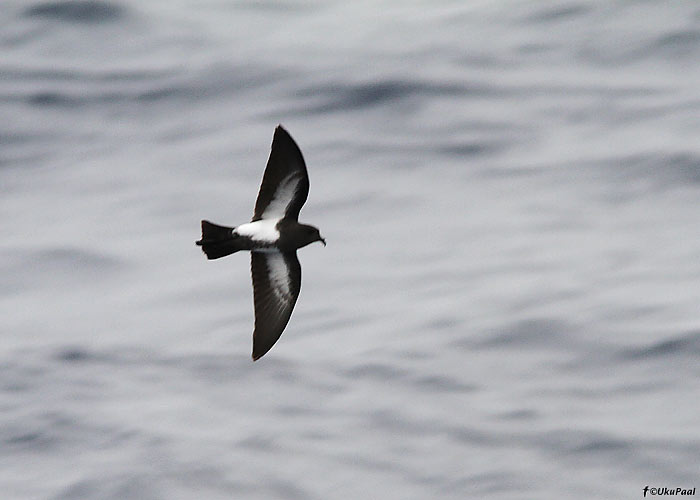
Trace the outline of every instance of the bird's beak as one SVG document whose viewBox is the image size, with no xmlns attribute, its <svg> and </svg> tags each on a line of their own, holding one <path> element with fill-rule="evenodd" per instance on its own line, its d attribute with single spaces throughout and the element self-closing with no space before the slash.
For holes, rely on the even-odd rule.
<svg viewBox="0 0 700 500">
<path fill-rule="evenodd" d="M 318 240 L 322 243 L 324 247 L 326 246 L 326 242 L 324 238 L 321 238 Z"/>
</svg>

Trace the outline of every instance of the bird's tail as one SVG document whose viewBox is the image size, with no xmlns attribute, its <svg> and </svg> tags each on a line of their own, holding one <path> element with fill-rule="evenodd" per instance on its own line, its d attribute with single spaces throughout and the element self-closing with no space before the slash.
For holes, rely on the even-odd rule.
<svg viewBox="0 0 700 500">
<path fill-rule="evenodd" d="M 203 251 L 210 260 L 220 258 L 236 252 L 241 249 L 237 244 L 237 240 L 234 236 L 232 227 L 222 226 L 214 224 L 208 221 L 201 220 L 202 236 L 201 240 L 197 241 L 196 245 L 201 246 Z"/>
</svg>

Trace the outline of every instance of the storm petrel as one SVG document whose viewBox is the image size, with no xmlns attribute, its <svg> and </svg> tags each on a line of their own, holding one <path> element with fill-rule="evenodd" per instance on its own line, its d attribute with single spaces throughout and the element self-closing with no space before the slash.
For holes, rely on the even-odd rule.
<svg viewBox="0 0 700 500">
<path fill-rule="evenodd" d="M 208 259 L 217 259 L 241 250 L 251 251 L 251 268 L 255 315 L 252 356 L 254 361 L 266 354 L 280 337 L 289 320 L 300 291 L 301 283 L 301 267 L 295 251 L 316 241 L 326 244 L 316 227 L 298 223 L 298 215 L 308 196 L 309 180 L 303 156 L 297 144 L 280 124 L 275 130 L 271 150 L 258 195 L 251 222 L 234 227 L 220 226 L 205 220 L 201 221 L 202 237 L 196 244 L 201 247 Z"/>
</svg>

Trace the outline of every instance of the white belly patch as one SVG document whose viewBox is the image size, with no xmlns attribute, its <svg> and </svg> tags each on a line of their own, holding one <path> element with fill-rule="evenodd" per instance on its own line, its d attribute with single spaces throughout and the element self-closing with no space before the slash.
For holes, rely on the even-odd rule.
<svg viewBox="0 0 700 500">
<path fill-rule="evenodd" d="M 244 224 L 243 224 L 235 228 L 234 233 L 243 236 L 248 237 L 255 241 L 273 243 L 277 241 L 280 235 L 276 227 L 276 225 L 279 219 L 264 219 Z"/>
</svg>

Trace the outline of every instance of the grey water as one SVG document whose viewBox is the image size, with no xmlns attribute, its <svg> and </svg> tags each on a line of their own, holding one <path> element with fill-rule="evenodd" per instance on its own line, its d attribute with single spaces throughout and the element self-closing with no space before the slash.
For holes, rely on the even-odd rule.
<svg viewBox="0 0 700 500">
<path fill-rule="evenodd" d="M 337 1 L 3 0 L 0 10 L 0 485 L 2 499 L 465 499 L 641 498 L 643 486 L 700 488 L 700 4 L 692 1 Z M 208 263 L 195 244 L 201 218 L 233 226 L 249 220 L 276 124 L 288 129 L 304 151 L 312 186 L 301 220 L 319 226 L 329 245 L 302 248 L 303 288 L 291 322 L 277 345 L 256 364 L 250 358 L 253 318 L 248 256 L 240 254 Z"/>
</svg>

